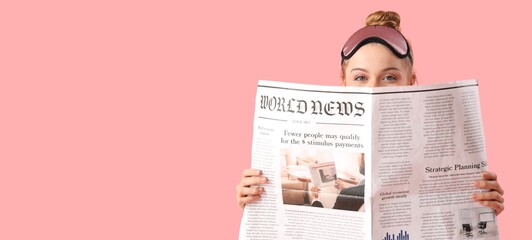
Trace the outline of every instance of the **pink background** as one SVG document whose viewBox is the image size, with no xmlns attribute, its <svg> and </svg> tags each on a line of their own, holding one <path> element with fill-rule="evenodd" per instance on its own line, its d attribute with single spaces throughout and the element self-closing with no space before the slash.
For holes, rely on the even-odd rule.
<svg viewBox="0 0 532 240">
<path fill-rule="evenodd" d="M 377 9 L 391 9 L 401 13 L 404 33 L 413 45 L 418 78 L 422 84 L 474 78 L 479 80 L 490 168 L 498 173 L 506 194 L 506 210 L 499 218 L 502 239 L 517 239 L 529 226 L 529 200 L 520 194 L 528 190 L 526 182 L 531 167 L 528 153 L 530 140 L 530 58 L 532 51 L 529 29 L 530 11 L 522 2 L 509 0 L 500 5 L 483 1 L 334 1 L 330 3 L 323 1 L 179 1 L 82 1 L 60 1 L 1 1 L 0 13 L 0 239 L 236 239 L 242 212 L 235 203 L 235 188 L 242 169 L 250 166 L 253 103 L 257 79 L 266 79 L 332 85 L 339 84 L 339 49 L 353 31 L 362 26 L 366 15 Z"/>
</svg>

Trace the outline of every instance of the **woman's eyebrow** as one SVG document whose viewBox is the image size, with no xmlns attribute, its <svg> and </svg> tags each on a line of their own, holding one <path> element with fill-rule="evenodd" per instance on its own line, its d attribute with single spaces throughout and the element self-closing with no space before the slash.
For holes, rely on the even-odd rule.
<svg viewBox="0 0 532 240">
<path fill-rule="evenodd" d="M 383 68 L 382 72 L 389 71 L 389 70 L 393 70 L 400 71 L 400 69 L 396 67 L 389 67 L 384 69 Z"/>
<path fill-rule="evenodd" d="M 390 71 L 390 70 L 401 71 L 399 68 L 395 67 L 387 67 L 389 68 L 382 69 L 381 72 Z M 356 71 L 360 71 L 367 72 L 369 71 L 363 68 L 353 68 L 352 67 L 351 72 Z"/>
<path fill-rule="evenodd" d="M 351 72 L 356 71 L 358 71 L 369 72 L 365 69 L 361 68 L 355 68 L 351 69 Z"/>
</svg>

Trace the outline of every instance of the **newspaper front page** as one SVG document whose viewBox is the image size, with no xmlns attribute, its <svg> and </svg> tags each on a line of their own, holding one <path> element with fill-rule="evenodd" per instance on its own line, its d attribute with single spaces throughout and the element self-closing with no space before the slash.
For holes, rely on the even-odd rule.
<svg viewBox="0 0 532 240">
<path fill-rule="evenodd" d="M 499 239 L 496 215 L 491 209 L 483 207 L 471 199 L 471 194 L 480 191 L 472 185 L 487 168 L 487 164 L 477 82 L 472 80 L 425 86 L 391 87 L 374 88 L 319 86 L 260 80 L 257 89 L 252 150 L 252 168 L 261 169 L 269 181 L 260 201 L 246 206 L 241 222 L 240 239 L 381 239 L 385 240 L 422 239 Z"/>
</svg>

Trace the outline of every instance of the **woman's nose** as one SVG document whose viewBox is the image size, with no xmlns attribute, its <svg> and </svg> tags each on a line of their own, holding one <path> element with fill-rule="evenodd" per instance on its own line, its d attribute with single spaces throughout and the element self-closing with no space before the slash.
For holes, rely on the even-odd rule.
<svg viewBox="0 0 532 240">
<path fill-rule="evenodd" d="M 365 85 L 365 87 L 379 87 L 379 83 L 378 81 L 374 79 L 370 79 Z"/>
</svg>

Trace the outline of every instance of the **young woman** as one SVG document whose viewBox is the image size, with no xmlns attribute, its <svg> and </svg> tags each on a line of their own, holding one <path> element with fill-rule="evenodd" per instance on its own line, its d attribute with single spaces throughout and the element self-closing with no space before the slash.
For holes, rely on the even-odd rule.
<svg viewBox="0 0 532 240">
<path fill-rule="evenodd" d="M 366 19 L 366 27 L 362 28 L 356 32 L 347 40 L 341 53 L 342 58 L 340 79 L 343 86 L 377 87 L 386 86 L 401 86 L 412 85 L 416 83 L 416 75 L 413 69 L 413 58 L 412 51 L 407 41 L 400 32 L 400 16 L 394 12 L 379 11 L 369 15 Z M 498 216 L 504 209 L 503 190 L 497 180 L 497 175 L 492 172 L 481 172 L 481 179 L 473 183 L 476 187 L 490 191 L 473 194 L 471 197 L 482 205 L 493 209 Z M 260 185 L 268 182 L 267 178 L 263 176 L 260 170 L 254 169 L 244 169 L 240 182 L 236 187 L 237 203 L 242 207 L 259 199 L 264 190 Z"/>
</svg>

